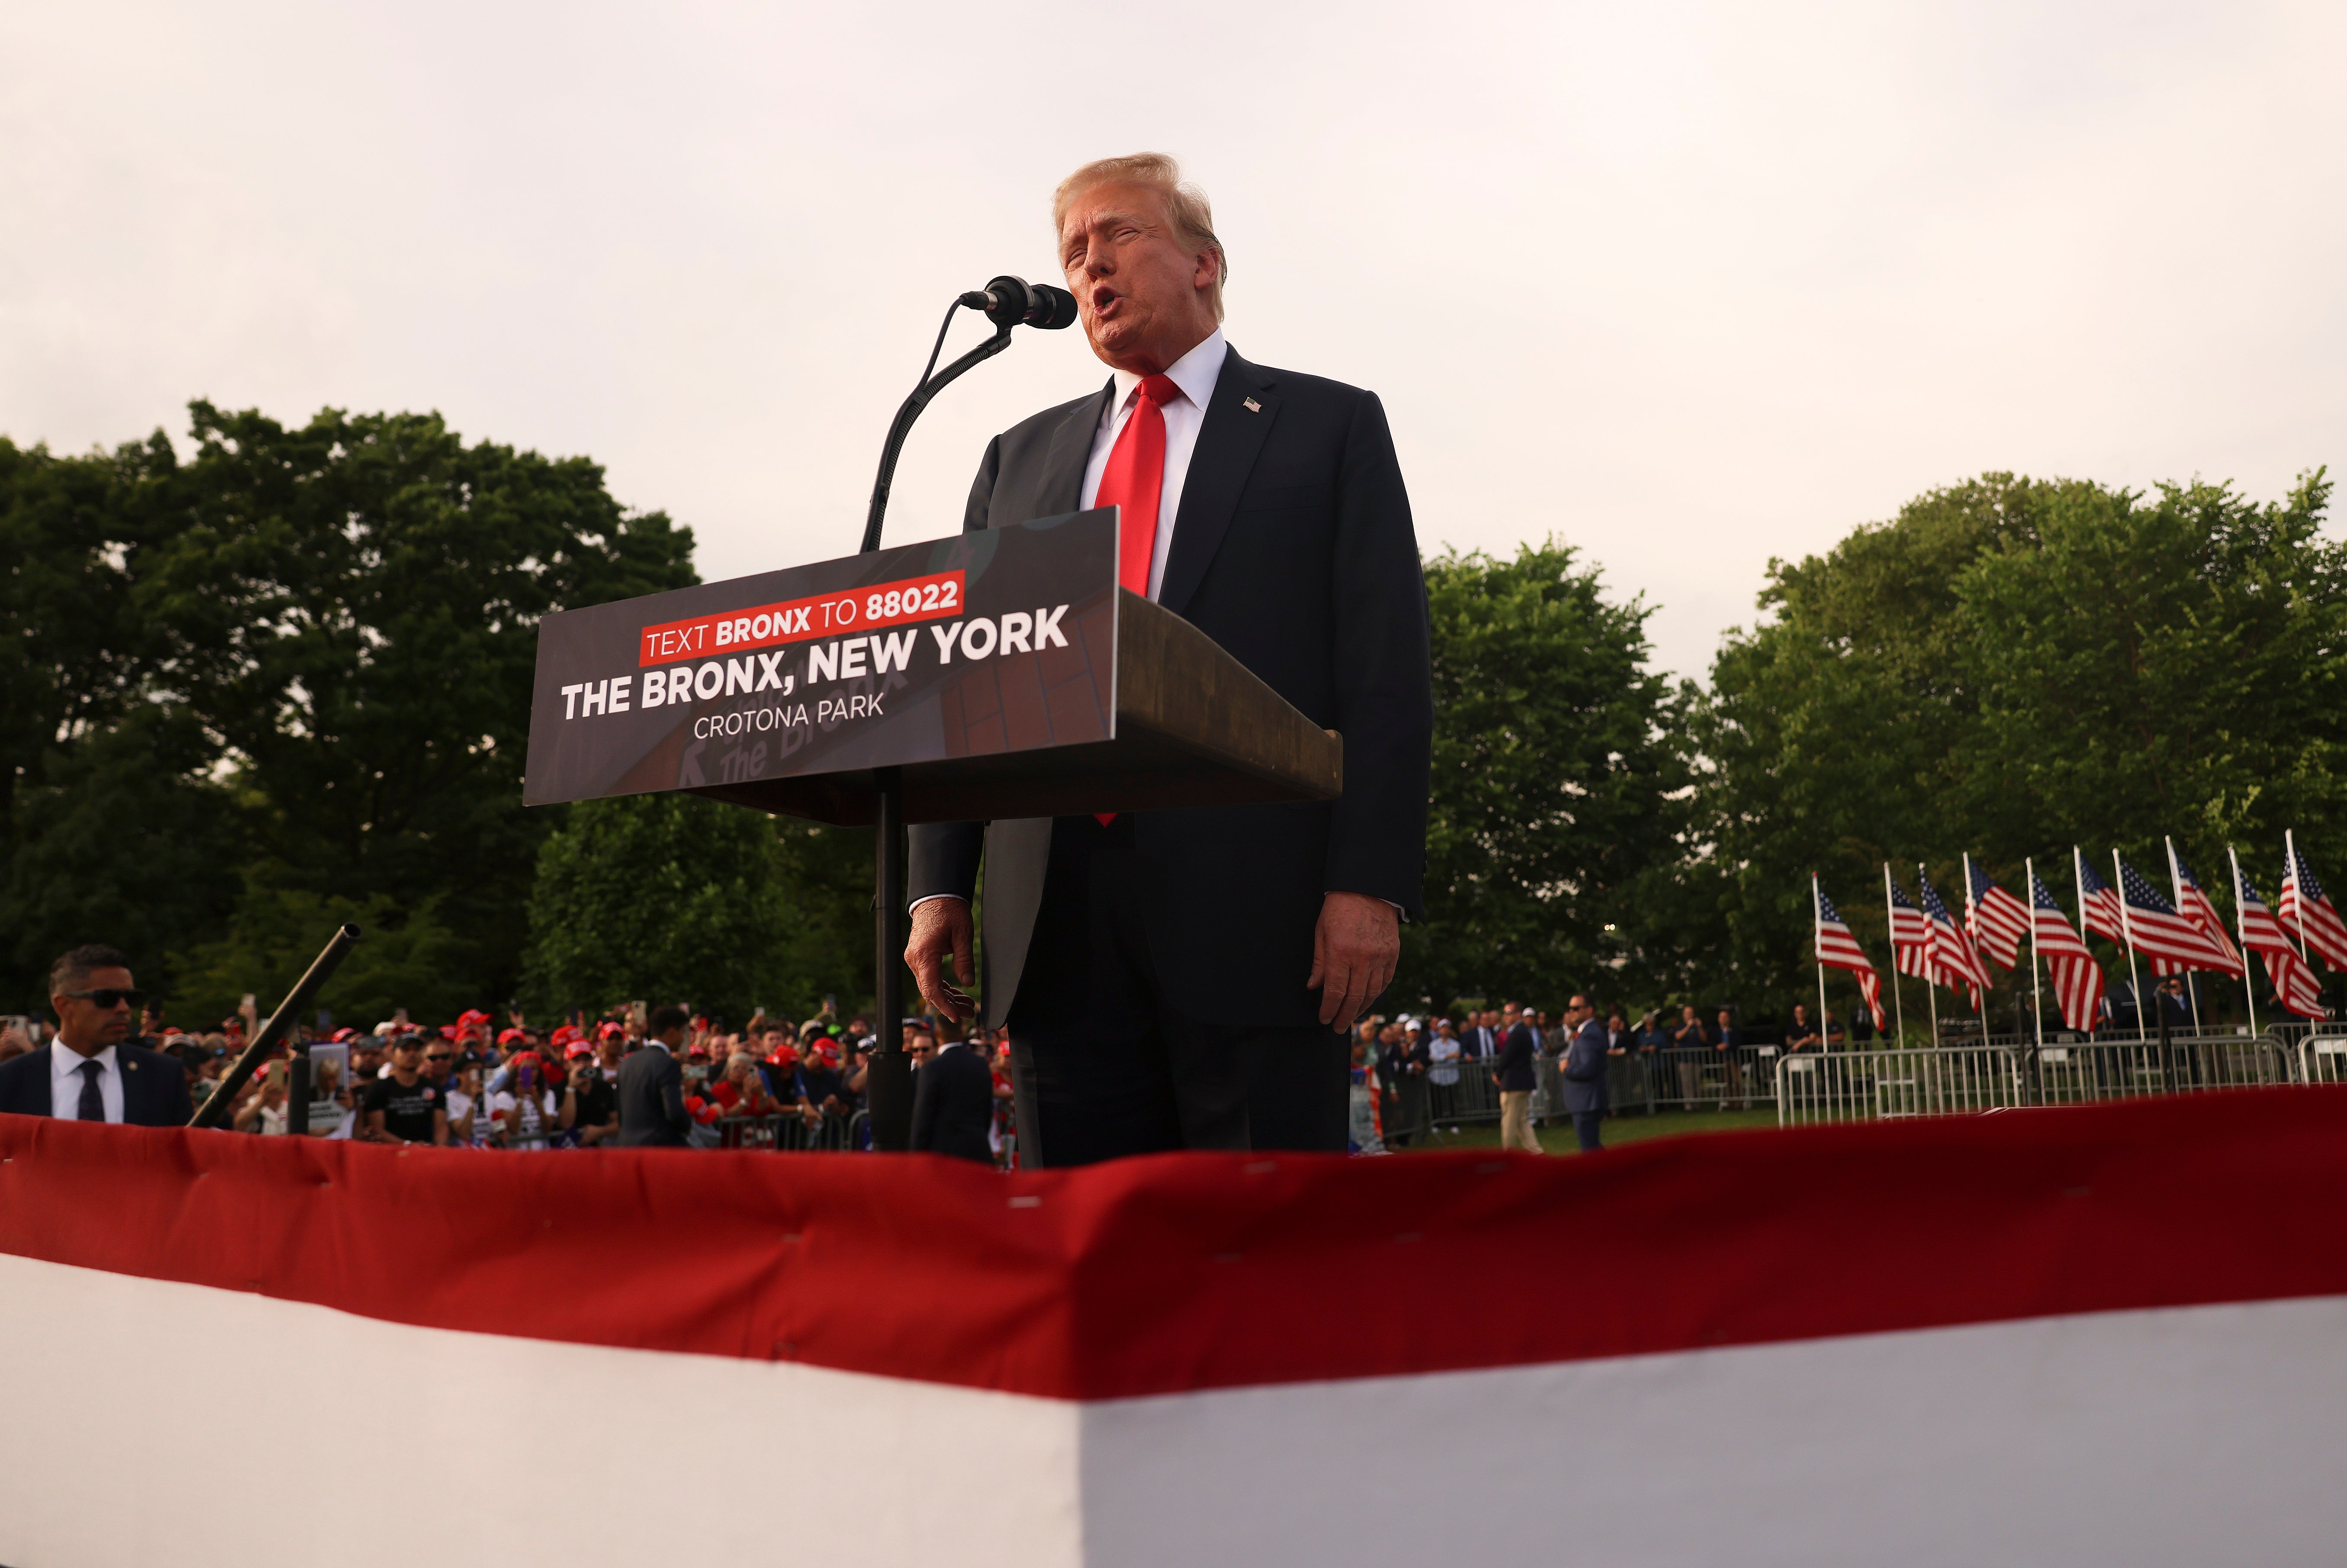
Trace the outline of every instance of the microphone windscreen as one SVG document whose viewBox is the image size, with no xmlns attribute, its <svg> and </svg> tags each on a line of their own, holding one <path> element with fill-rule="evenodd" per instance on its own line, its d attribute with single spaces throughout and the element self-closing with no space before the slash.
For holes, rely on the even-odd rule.
<svg viewBox="0 0 2347 1568">
<path fill-rule="evenodd" d="M 1066 290 L 1046 284 L 1036 284 L 1030 287 L 1040 302 L 1040 308 L 1030 313 L 1026 319 L 1028 324 L 1040 329 L 1052 330 L 1063 329 L 1075 322 L 1078 314 L 1078 303 L 1074 295 Z"/>
</svg>

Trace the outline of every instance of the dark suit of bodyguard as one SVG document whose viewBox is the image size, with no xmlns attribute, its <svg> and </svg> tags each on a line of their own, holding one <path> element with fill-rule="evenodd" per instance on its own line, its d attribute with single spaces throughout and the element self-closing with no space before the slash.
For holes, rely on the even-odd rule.
<svg viewBox="0 0 2347 1568">
<path fill-rule="evenodd" d="M 933 1004 L 955 1005 L 937 966 L 949 938 L 918 907 L 937 896 L 969 900 L 985 863 L 984 989 L 988 1025 L 1010 1028 L 1022 1159 L 1056 1165 L 1181 1147 L 1345 1149 L 1348 1123 L 1348 1025 L 1392 975 L 1395 917 L 1419 911 L 1431 727 L 1428 613 L 1409 504 L 1379 400 L 1357 387 L 1253 364 L 1223 344 L 1215 323 L 1223 257 L 1169 161 L 1142 158 L 1091 166 L 1061 188 L 1061 235 L 1111 260 L 1062 253 L 1098 353 L 1152 302 L 1146 243 L 1120 224 L 1184 226 L 1180 200 L 1190 199 L 1189 246 L 1159 245 L 1156 260 L 1195 253 L 1209 337 L 1174 327 L 1160 374 L 1123 374 L 1095 393 L 1028 418 L 990 443 L 972 489 L 964 525 L 972 531 L 1077 510 L 1094 484 L 1105 500 L 1121 459 L 1107 433 L 1140 416 L 1144 395 L 1163 407 L 1167 529 L 1132 530 L 1144 508 L 1127 504 L 1122 551 L 1128 587 L 1144 560 L 1157 601 L 1207 633 L 1310 720 L 1343 735 L 1345 791 L 1337 802 L 1171 811 L 916 827 L 912 833 L 913 966 Z M 1221 355 L 1203 407 L 1174 381 L 1186 370 L 1199 385 L 1198 354 Z M 1318 989 L 1307 987 L 1318 956 L 1329 958 Z"/>
</svg>

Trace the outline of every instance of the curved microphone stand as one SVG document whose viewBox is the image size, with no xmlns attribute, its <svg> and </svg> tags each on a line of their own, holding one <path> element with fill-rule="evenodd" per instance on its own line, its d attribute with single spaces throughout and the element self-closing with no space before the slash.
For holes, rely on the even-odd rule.
<svg viewBox="0 0 2347 1568">
<path fill-rule="evenodd" d="M 902 771 L 897 766 L 875 769 L 876 793 L 875 933 L 878 1040 L 866 1085 L 875 1149 L 895 1152 L 909 1148 L 914 1089 L 910 1058 L 903 1051 L 902 1025 L 907 876 Z M 910 428 L 938 393 L 967 371 L 1008 348 L 1014 328 L 1022 323 L 1050 331 L 1066 327 L 1076 319 L 1076 301 L 1068 292 L 1005 275 L 991 280 L 986 289 L 963 294 L 949 307 L 920 383 L 897 411 L 884 446 L 859 554 L 878 551 L 895 468 Z M 992 337 L 932 374 L 955 312 L 964 308 L 981 310 L 997 328 Z"/>
</svg>

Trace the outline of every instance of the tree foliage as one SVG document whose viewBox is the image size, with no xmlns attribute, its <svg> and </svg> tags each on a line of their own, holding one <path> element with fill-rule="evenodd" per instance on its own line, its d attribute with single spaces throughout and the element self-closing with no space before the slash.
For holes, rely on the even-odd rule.
<svg viewBox="0 0 2347 1568">
<path fill-rule="evenodd" d="M 109 455 L 63 458 L 0 443 L 0 539 L 8 561 L 0 647 L 35 674 L 0 698 L 0 837 L 11 897 L 0 923 L 9 991 L 32 999 L 55 951 L 97 937 L 132 946 L 148 983 L 168 988 L 195 950 L 271 927 L 273 915 L 241 904 L 294 890 L 361 907 L 431 908 L 456 940 L 448 982 L 480 1000 L 509 995 L 518 978 L 529 879 L 550 815 L 524 813 L 519 796 L 538 620 L 549 610 L 689 584 L 692 537 L 661 515 L 623 512 L 593 464 L 463 442 L 437 415 L 322 413 L 300 428 L 197 402 L 186 461 L 162 435 Z"/>
<path fill-rule="evenodd" d="M 1406 929 L 1398 995 L 1441 1004 L 1471 989 L 1543 996 L 1626 965 L 1644 978 L 1660 954 L 1642 917 L 1639 889 L 1676 860 L 1686 769 L 1677 744 L 1676 697 L 1648 664 L 1645 603 L 1607 600 L 1597 570 L 1578 566 L 1574 550 L 1552 539 L 1505 560 L 1452 551 L 1425 564 L 1432 626 L 1436 724 L 1427 870 L 1428 919 Z"/>
<path fill-rule="evenodd" d="M 1963 853 L 2016 889 L 2024 856 L 2068 899 L 2070 845 L 2103 857 L 2113 845 L 2164 881 L 2164 834 L 2219 887 L 2226 843 L 2239 843 L 2271 894 L 2281 830 L 2288 825 L 2339 864 L 2347 826 L 2333 786 L 2344 735 L 2338 699 L 2347 646 L 2347 552 L 2320 535 L 2330 484 L 2318 470 L 2280 502 L 2257 505 L 2223 485 L 2166 485 L 2147 495 L 2081 481 L 2038 481 L 1997 473 L 1918 497 L 1888 524 L 1858 529 L 1826 557 L 1773 563 L 1760 603 L 1771 619 L 1724 643 L 1691 732 L 1711 771 L 1698 798 L 1701 856 L 1689 875 L 1712 887 L 1713 924 L 1690 926 L 1684 938 L 1737 994 L 1781 1006 L 1808 983 L 1809 874 L 1814 868 L 1879 958 L 1887 958 L 1880 886 L 1886 859 L 1908 877 L 1921 860 L 1952 894 Z"/>
<path fill-rule="evenodd" d="M 827 991 L 851 1002 L 869 988 L 869 835 L 777 825 L 757 813 L 682 794 L 654 794 L 581 803 L 540 849 L 531 907 L 534 927 L 526 986 L 531 1006 L 545 1011 L 569 1006 L 600 1008 L 629 1001 L 679 1002 L 740 1022 L 759 1006 L 805 1017 Z M 839 861 L 862 859 L 863 951 L 848 949 Z"/>
</svg>

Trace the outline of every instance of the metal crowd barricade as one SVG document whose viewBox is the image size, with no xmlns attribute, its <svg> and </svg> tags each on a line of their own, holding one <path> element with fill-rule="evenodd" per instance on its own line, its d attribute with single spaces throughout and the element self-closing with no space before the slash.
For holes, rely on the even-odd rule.
<svg viewBox="0 0 2347 1568">
<path fill-rule="evenodd" d="M 2306 1030 L 2298 1042 L 2299 1081 L 2307 1084 L 2347 1082 L 2347 1033 L 2330 1032 L 2319 1028 Z"/>
<path fill-rule="evenodd" d="M 1951 1114 L 2264 1086 L 2293 1081 L 2291 1055 L 2270 1035 L 2200 1033 L 2157 1039 L 2068 1037 L 2059 1042 L 1803 1052 L 1780 1060 L 1775 1070 L 1780 1126 Z M 2347 1080 L 2347 1050 L 2331 1057 L 2334 1075 Z M 2301 1070 L 2298 1081 L 2318 1081 Z"/>
<path fill-rule="evenodd" d="M 1457 1082 L 1447 1084 L 1433 1081 L 1430 1073 L 1429 1091 L 1430 1122 L 1438 1132 L 1444 1127 L 1475 1122 L 1498 1122 L 1500 1115 L 1499 1090 L 1491 1081 L 1491 1061 L 1486 1058 L 1463 1058 L 1457 1062 Z"/>
<path fill-rule="evenodd" d="M 1675 1048 L 1632 1051 L 1627 1057 L 1643 1083 L 1640 1108 L 1649 1111 L 1710 1111 L 1766 1108 L 1776 1100 L 1776 1081 L 1772 1066 L 1778 1052 L 1775 1045 Z"/>
<path fill-rule="evenodd" d="M 720 1135 L 719 1148 L 784 1153 L 849 1152 L 863 1147 L 858 1136 L 866 1115 L 860 1111 L 851 1117 L 826 1116 L 812 1124 L 796 1112 L 722 1119 L 716 1125 Z"/>
</svg>

